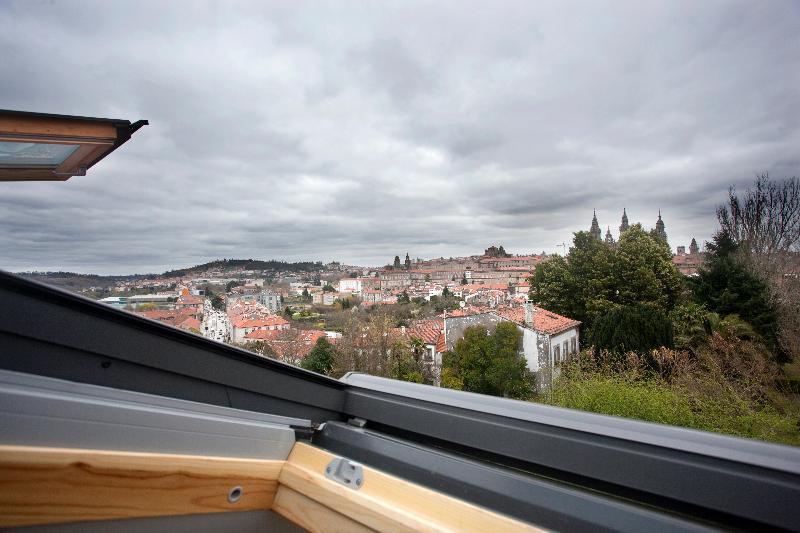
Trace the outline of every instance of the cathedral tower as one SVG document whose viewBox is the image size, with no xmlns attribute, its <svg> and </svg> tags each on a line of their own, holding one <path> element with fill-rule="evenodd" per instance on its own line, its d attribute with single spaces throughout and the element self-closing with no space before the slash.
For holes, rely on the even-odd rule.
<svg viewBox="0 0 800 533">
<path fill-rule="evenodd" d="M 667 240 L 667 235 L 665 231 L 665 226 L 661 216 L 660 209 L 659 212 L 658 219 L 655 228 L 655 232 L 658 237 L 662 239 L 666 242 Z"/>
<path fill-rule="evenodd" d="M 610 226 L 607 226 L 607 231 L 605 235 L 605 243 L 608 245 L 612 246 L 616 243 L 615 242 L 612 235 L 610 231 Z"/>
<path fill-rule="evenodd" d="M 601 241 L 602 239 L 602 233 L 600 228 L 598 222 L 596 215 L 596 209 L 594 213 L 591 226 L 590 233 L 596 240 Z"/>
<path fill-rule="evenodd" d="M 623 213 L 621 221 L 621 224 L 619 228 L 620 232 L 620 235 L 625 231 L 629 229 L 629 223 L 625 208 L 623 208 Z"/>
</svg>

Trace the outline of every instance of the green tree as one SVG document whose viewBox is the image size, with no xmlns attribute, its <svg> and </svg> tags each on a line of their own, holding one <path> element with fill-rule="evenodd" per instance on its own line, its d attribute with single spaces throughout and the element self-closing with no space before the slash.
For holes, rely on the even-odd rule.
<svg viewBox="0 0 800 533">
<path fill-rule="evenodd" d="M 500 323 L 493 334 L 488 334 L 485 328 L 478 326 L 471 326 L 465 330 L 463 338 L 457 341 L 452 351 L 445 354 L 443 377 L 447 375 L 447 380 L 443 380 L 443 384 L 460 384 L 464 390 L 491 395 L 516 398 L 528 398 L 533 390 L 532 374 L 528 371 L 525 359 L 519 353 L 522 336 L 516 325 L 510 322 Z"/>
<path fill-rule="evenodd" d="M 460 283 L 462 285 L 467 285 L 468 283 L 468 281 L 466 277 L 466 274 L 463 274 Z"/>
<path fill-rule="evenodd" d="M 631 306 L 617 307 L 596 320 L 590 336 L 590 341 L 598 354 L 600 350 L 606 350 L 621 355 L 627 352 L 632 351 L 643 355 L 656 348 L 663 347 L 671 348 L 673 344 L 673 336 L 672 323 L 664 312 L 653 306 L 642 304 Z"/>
<path fill-rule="evenodd" d="M 671 253 L 667 244 L 644 231 L 640 224 L 635 224 L 623 233 L 616 248 L 595 239 L 587 232 L 577 232 L 567 257 L 555 256 L 537 267 L 531 282 L 530 298 L 544 308 L 583 322 L 586 331 L 590 331 L 594 321 L 618 307 L 646 304 L 669 313 L 676 303 L 682 287 L 680 275 L 671 261 Z"/>
<path fill-rule="evenodd" d="M 323 292 L 335 292 L 335 288 L 331 285 L 329 284 L 327 284 L 322 287 Z"/>
<path fill-rule="evenodd" d="M 678 349 L 686 349 L 693 350 L 707 342 L 708 336 L 712 330 L 712 315 L 704 305 L 693 302 L 686 302 L 676 306 L 670 314 L 670 318 L 673 325 L 675 347 Z"/>
<path fill-rule="evenodd" d="M 310 300 L 312 299 L 310 294 L 307 288 L 304 288 L 301 294 L 301 299 L 304 300 Z"/>
<path fill-rule="evenodd" d="M 307 357 L 302 360 L 300 365 L 302 368 L 326 375 L 330 374 L 334 364 L 335 356 L 335 347 L 328 341 L 326 337 L 319 338 Z"/>
<path fill-rule="evenodd" d="M 719 231 L 707 246 L 710 253 L 704 266 L 700 270 L 697 277 L 690 281 L 696 301 L 703 304 L 710 310 L 722 316 L 737 315 L 752 326 L 763 338 L 768 348 L 774 353 L 779 354 L 780 347 L 777 341 L 777 313 L 771 302 L 768 286 L 742 264 L 738 257 L 738 246 L 726 231 Z"/>
<path fill-rule="evenodd" d="M 211 299 L 211 304 L 214 309 L 223 310 L 225 309 L 225 303 L 220 295 L 214 295 Z"/>
<path fill-rule="evenodd" d="M 405 291 L 398 296 L 397 303 L 400 304 L 408 304 L 410 303 L 410 299 L 408 293 Z"/>
</svg>

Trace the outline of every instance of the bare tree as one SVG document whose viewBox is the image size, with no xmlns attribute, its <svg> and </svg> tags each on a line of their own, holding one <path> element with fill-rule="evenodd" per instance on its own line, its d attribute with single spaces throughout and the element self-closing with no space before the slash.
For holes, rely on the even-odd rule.
<svg viewBox="0 0 800 533">
<path fill-rule="evenodd" d="M 795 177 L 785 180 L 781 184 L 770 180 L 767 172 L 756 178 L 753 189 L 748 188 L 745 194 L 740 199 L 734 187 L 729 188 L 728 204 L 717 207 L 717 217 L 723 230 L 728 232 L 735 241 L 748 252 L 759 256 L 797 251 L 800 244 L 800 181 Z"/>
<path fill-rule="evenodd" d="M 778 312 L 779 339 L 784 350 L 792 358 L 800 357 L 800 252 L 800 180 L 794 177 L 779 183 L 770 181 L 767 172 L 756 178 L 753 189 L 748 189 L 741 199 L 732 186 L 729 191 L 728 204 L 717 207 L 717 217 L 723 230 L 727 232 L 739 246 L 739 259 L 770 286 L 771 298 Z"/>
</svg>

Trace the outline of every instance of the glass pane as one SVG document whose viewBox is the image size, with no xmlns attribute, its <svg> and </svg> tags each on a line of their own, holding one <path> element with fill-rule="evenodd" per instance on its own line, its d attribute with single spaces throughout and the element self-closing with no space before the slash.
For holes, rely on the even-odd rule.
<svg viewBox="0 0 800 533">
<path fill-rule="evenodd" d="M 0 166 L 20 166 L 43 165 L 51 166 L 60 164 L 76 150 L 80 146 L 77 144 L 56 144 L 34 143 L 8 142 L 0 142 Z"/>
</svg>

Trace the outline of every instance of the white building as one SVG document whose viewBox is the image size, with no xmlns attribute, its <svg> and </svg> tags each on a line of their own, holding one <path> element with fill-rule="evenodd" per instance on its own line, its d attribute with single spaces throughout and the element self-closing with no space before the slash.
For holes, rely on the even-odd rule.
<svg viewBox="0 0 800 533">
<path fill-rule="evenodd" d="M 360 278 L 341 278 L 338 283 L 338 292 L 344 292 L 359 293 L 363 290 L 362 281 Z"/>
<path fill-rule="evenodd" d="M 451 350 L 457 341 L 463 337 L 464 330 L 469 326 L 480 325 L 492 332 L 500 322 L 509 321 L 515 323 L 522 334 L 522 343 L 521 354 L 525 357 L 528 369 L 537 374 L 537 381 L 540 387 L 548 387 L 552 376 L 543 370 L 557 370 L 560 364 L 568 360 L 579 352 L 580 348 L 579 330 L 580 322 L 537 307 L 529 302 L 520 307 L 494 309 L 487 312 L 446 317 L 444 330 L 446 350 Z"/>
</svg>

